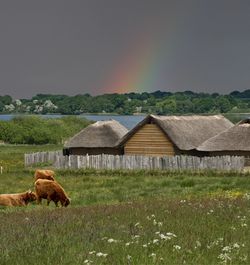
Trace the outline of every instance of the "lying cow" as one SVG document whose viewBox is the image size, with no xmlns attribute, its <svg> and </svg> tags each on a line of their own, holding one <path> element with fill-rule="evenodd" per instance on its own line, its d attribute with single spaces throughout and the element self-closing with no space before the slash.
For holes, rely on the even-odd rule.
<svg viewBox="0 0 250 265">
<path fill-rule="evenodd" d="M 36 195 L 35 193 L 31 191 L 28 191 L 23 193 L 9 194 L 0 194 L 0 205 L 3 206 L 26 206 L 28 203 L 36 200 Z"/>
<path fill-rule="evenodd" d="M 35 178 L 35 182 L 38 179 L 46 179 L 54 181 L 55 180 L 54 178 L 55 172 L 52 170 L 47 170 L 37 169 L 35 172 L 34 176 Z"/>
<path fill-rule="evenodd" d="M 55 181 L 48 180 L 44 179 L 38 179 L 35 183 L 35 187 L 37 198 L 37 202 L 40 204 L 42 200 L 43 199 L 47 199 L 47 205 L 49 205 L 50 201 L 53 201 L 58 208 L 58 203 L 60 200 L 61 206 L 67 207 L 69 205 L 70 201 L 70 200 L 67 196 L 63 188 Z"/>
</svg>

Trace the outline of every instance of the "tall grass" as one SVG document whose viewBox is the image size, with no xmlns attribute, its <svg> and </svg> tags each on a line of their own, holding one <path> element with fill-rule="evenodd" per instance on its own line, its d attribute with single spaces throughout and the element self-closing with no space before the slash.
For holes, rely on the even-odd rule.
<svg viewBox="0 0 250 265">
<path fill-rule="evenodd" d="M 37 264 L 114 264 L 208 264 L 249 264 L 248 260 L 250 245 L 250 236 L 249 227 L 250 223 L 249 200 L 245 198 L 235 200 L 229 199 L 172 200 L 161 200 L 157 199 L 131 203 L 86 207 L 50 210 L 40 207 L 31 211 L 23 210 L 1 213 L 0 232 L 1 236 L 0 253 L 0 264 Z"/>
<path fill-rule="evenodd" d="M 56 179 L 65 189 L 73 201 L 68 208 L 57 208 L 52 204 L 47 208 L 44 203 L 40 207 L 34 203 L 24 208 L 10 208 L 0 207 L 0 233 L 1 237 L 0 250 L 0 264 L 12 265 L 35 264 L 62 264 L 136 264 L 140 265 L 149 264 L 249 264 L 250 246 L 250 214 L 249 173 L 231 173 L 203 171 L 199 172 L 185 171 L 180 172 L 168 171 L 98 171 L 90 170 L 56 170 Z M 47 150 L 58 150 L 61 146 L 0 146 L 0 165 L 5 163 L 4 171 L 0 178 L 0 193 L 11 193 L 24 191 L 34 186 L 34 180 L 33 176 L 35 168 L 23 169 L 23 154 L 28 151 Z"/>
</svg>

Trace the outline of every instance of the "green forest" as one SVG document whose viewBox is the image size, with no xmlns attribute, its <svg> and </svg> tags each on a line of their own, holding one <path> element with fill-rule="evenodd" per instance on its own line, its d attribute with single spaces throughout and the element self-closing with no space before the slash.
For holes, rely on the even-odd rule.
<svg viewBox="0 0 250 265">
<path fill-rule="evenodd" d="M 191 91 L 177 92 L 176 93 L 157 91 L 150 93 L 145 92 L 141 93 L 111 94 L 107 94 L 95 96 L 88 94 L 81 94 L 73 96 L 45 94 L 39 94 L 29 99 L 14 99 L 8 95 L 0 96 L 0 113 L 6 114 L 10 113 L 43 114 L 59 113 L 60 114 L 73 114 L 75 115 L 85 113 L 107 113 L 129 115 L 136 113 L 150 113 L 162 115 L 175 114 L 188 114 L 195 113 L 199 114 L 206 113 L 250 112 L 250 89 L 242 92 L 234 91 L 227 95 L 223 95 L 216 93 L 211 94 L 205 93 L 196 93 Z"/>
</svg>

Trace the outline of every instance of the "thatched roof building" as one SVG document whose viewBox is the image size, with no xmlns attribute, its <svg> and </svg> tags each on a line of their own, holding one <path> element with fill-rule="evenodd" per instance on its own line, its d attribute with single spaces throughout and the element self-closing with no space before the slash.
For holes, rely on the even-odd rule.
<svg viewBox="0 0 250 265">
<path fill-rule="evenodd" d="M 250 119 L 245 119 L 240 122 L 234 126 L 223 132 L 207 140 L 200 145 L 196 150 L 207 152 L 211 155 L 239 155 L 250 156 Z"/>
<path fill-rule="evenodd" d="M 149 115 L 139 123 L 130 131 L 124 136 L 120 143 L 120 146 L 124 147 L 124 154 L 138 154 L 156 156 L 183 154 L 197 155 L 199 152 L 195 149 L 208 139 L 232 127 L 233 125 L 230 121 L 221 115 L 205 116 L 196 115 L 188 116 L 163 116 Z"/>
<path fill-rule="evenodd" d="M 118 122 L 114 120 L 110 120 L 108 121 L 98 121 L 93 124 L 89 125 L 67 141 L 64 146 L 64 153 L 68 155 L 69 154 L 82 155 L 87 154 L 92 155 L 105 153 L 106 154 L 121 154 L 121 150 L 118 146 L 118 144 L 121 139 L 128 131 L 125 127 Z"/>
</svg>

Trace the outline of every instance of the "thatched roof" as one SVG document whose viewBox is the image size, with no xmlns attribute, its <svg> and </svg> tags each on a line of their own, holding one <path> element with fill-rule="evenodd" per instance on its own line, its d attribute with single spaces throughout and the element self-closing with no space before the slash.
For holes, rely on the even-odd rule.
<svg viewBox="0 0 250 265">
<path fill-rule="evenodd" d="M 131 136 L 135 133 L 145 124 L 150 123 L 154 123 L 158 125 L 163 131 L 180 150 L 191 150 L 196 148 L 202 143 L 206 140 L 224 131 L 233 126 L 233 124 L 227 119 L 221 115 L 205 116 L 196 115 L 188 116 L 163 116 L 149 115 L 138 124 L 130 131 L 124 136 L 119 145 L 124 145 Z"/>
<path fill-rule="evenodd" d="M 234 126 L 223 132 L 207 140 L 198 147 L 197 150 L 202 151 L 250 151 L 250 119 L 245 119 L 240 122 Z"/>
<path fill-rule="evenodd" d="M 117 145 L 117 143 L 128 131 L 125 127 L 118 122 L 114 120 L 110 120 L 108 121 L 98 121 L 88 126 L 82 130 L 66 142 L 64 146 L 65 148 L 78 147 L 92 148 L 107 147 L 113 147 Z"/>
</svg>

